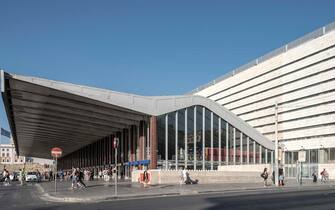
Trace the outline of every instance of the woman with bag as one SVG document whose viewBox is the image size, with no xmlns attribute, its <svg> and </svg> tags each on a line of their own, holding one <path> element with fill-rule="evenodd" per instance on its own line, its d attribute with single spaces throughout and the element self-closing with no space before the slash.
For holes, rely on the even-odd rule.
<svg viewBox="0 0 335 210">
<path fill-rule="evenodd" d="M 261 176 L 264 180 L 264 187 L 267 187 L 267 183 L 268 175 L 267 168 L 264 168 L 264 170 L 262 174 L 261 175 Z"/>
</svg>

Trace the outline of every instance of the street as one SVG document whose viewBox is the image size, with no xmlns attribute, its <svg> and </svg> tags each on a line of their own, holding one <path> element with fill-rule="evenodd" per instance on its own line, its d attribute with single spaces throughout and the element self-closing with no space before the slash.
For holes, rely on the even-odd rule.
<svg viewBox="0 0 335 210">
<path fill-rule="evenodd" d="M 202 194 L 183 196 L 160 197 L 140 199 L 120 200 L 116 200 L 93 203 L 59 203 L 44 201 L 39 198 L 39 193 L 34 184 L 28 184 L 22 187 L 15 184 L 9 186 L 0 186 L 0 200 L 2 209 L 23 209 L 27 210 L 54 209 L 79 209 L 83 210 L 90 209 L 138 209 L 153 209 L 158 210 L 169 209 L 196 210 L 233 209 L 297 209 L 334 209 L 335 195 L 335 189 L 328 187 L 317 187 L 313 189 L 300 190 L 298 189 L 276 189 L 272 191 L 258 190 L 239 191 L 224 193 Z"/>
</svg>

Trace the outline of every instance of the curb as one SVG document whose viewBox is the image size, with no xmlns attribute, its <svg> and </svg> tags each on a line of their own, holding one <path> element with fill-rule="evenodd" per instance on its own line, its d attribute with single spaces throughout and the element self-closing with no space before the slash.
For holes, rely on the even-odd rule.
<svg viewBox="0 0 335 210">
<path fill-rule="evenodd" d="M 114 196 L 109 196 L 97 198 L 87 198 L 61 197 L 53 196 L 46 192 L 40 184 L 35 184 L 38 190 L 41 194 L 40 199 L 51 202 L 79 203 L 79 202 L 90 203 L 108 201 L 115 201 L 128 200 L 137 199 L 154 198 L 161 197 L 184 196 L 190 196 L 197 195 L 214 194 L 223 193 L 227 195 L 240 192 L 246 192 L 244 191 L 250 192 L 262 190 L 262 191 L 283 192 L 281 191 L 286 190 L 301 191 L 302 187 L 308 190 L 314 189 L 315 190 L 319 190 L 320 185 L 318 186 L 291 186 L 279 188 L 272 186 L 264 188 L 265 187 L 247 188 L 239 188 L 223 190 L 198 190 L 200 191 L 195 190 L 191 190 L 179 192 L 167 193 L 154 193 L 150 194 L 130 195 L 121 195 L 116 197 Z M 334 185 L 322 185 L 329 187 L 334 187 Z"/>
</svg>

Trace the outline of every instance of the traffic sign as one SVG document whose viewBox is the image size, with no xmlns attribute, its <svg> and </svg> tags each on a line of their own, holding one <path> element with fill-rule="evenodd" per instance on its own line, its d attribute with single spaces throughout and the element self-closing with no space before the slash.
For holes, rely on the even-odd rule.
<svg viewBox="0 0 335 210">
<path fill-rule="evenodd" d="M 51 153 L 52 157 L 58 158 L 58 157 L 62 156 L 62 149 L 58 147 L 55 147 L 51 149 Z"/>
<path fill-rule="evenodd" d="M 306 160 L 306 151 L 304 150 L 302 150 L 298 152 L 298 161 L 301 162 L 305 162 Z"/>
</svg>

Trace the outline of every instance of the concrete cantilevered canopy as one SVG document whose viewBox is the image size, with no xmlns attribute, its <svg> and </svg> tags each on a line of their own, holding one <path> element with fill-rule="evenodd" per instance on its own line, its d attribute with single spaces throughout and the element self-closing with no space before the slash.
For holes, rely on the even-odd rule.
<svg viewBox="0 0 335 210">
<path fill-rule="evenodd" d="M 64 155 L 68 154 L 76 150 L 97 140 L 129 126 L 138 124 L 142 120 L 147 120 L 151 116 L 157 116 L 174 111 L 195 105 L 200 105 L 209 109 L 265 147 L 274 150 L 274 144 L 250 126 L 235 115 L 212 100 L 199 96 L 192 95 L 170 96 L 142 96 L 124 93 L 84 86 L 32 77 L 12 74 L 1 71 L 1 88 L 3 99 L 17 152 L 21 155 L 50 158 L 50 149 L 55 146 L 61 147 L 65 148 Z"/>
</svg>

